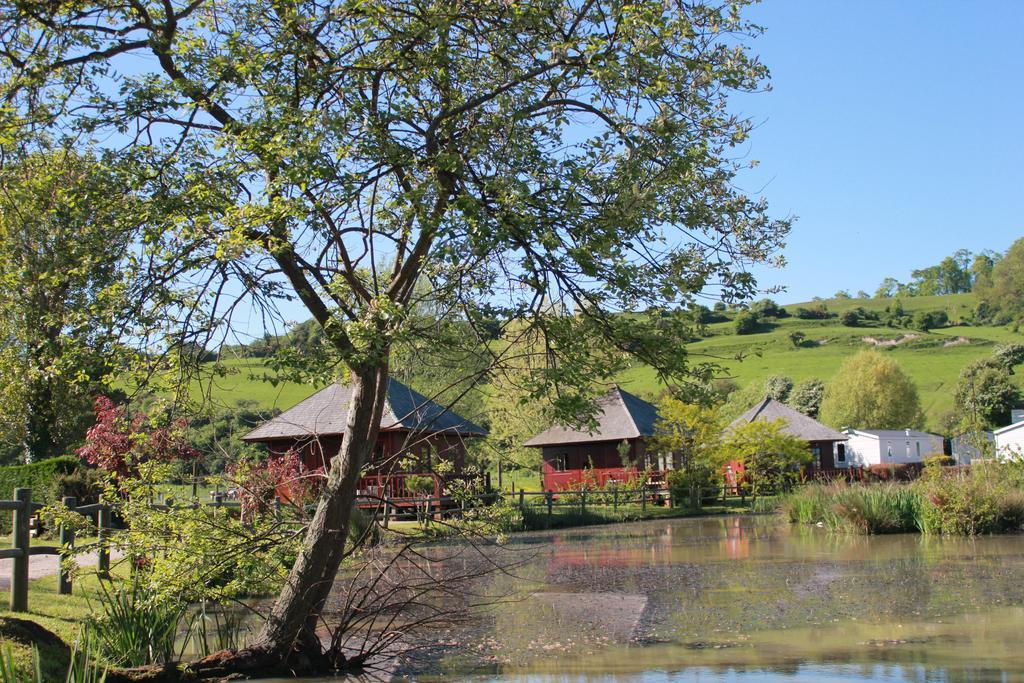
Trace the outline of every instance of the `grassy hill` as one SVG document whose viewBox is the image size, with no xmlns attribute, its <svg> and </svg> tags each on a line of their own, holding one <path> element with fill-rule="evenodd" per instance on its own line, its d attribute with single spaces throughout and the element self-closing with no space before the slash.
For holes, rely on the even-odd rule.
<svg viewBox="0 0 1024 683">
<path fill-rule="evenodd" d="M 806 320 L 789 316 L 755 334 L 735 335 L 732 322 L 711 324 L 712 336 L 688 346 L 694 357 L 716 359 L 741 386 L 763 381 L 771 375 L 787 375 L 796 382 L 814 378 L 828 381 L 846 358 L 864 349 L 874 347 L 891 355 L 916 383 L 930 426 L 935 427 L 942 414 L 952 409 L 954 392 L 960 371 L 966 365 L 989 354 L 998 342 L 1023 341 L 1022 336 L 1005 327 L 955 325 L 927 332 L 887 327 L 883 325 L 846 327 L 835 318 L 824 320 Z M 905 313 L 945 310 L 951 321 L 958 321 L 974 307 L 972 294 L 901 298 Z M 858 307 L 881 313 L 892 300 L 880 299 L 834 299 L 785 306 L 791 312 L 800 307 L 808 308 L 824 303 L 830 311 L 837 313 Z M 655 391 L 659 388 L 651 368 L 635 367 L 622 380 L 633 391 Z M 807 341 L 796 349 L 787 337 L 794 331 L 804 332 Z"/>
<path fill-rule="evenodd" d="M 854 327 L 843 326 L 837 318 L 810 320 L 787 317 L 765 326 L 755 334 L 736 335 L 732 321 L 709 325 L 710 336 L 688 346 L 695 359 L 714 359 L 722 365 L 729 376 L 742 386 L 763 381 L 770 375 L 787 375 L 795 381 L 818 378 L 828 381 L 847 357 L 863 349 L 874 347 L 892 355 L 916 383 L 931 427 L 937 426 L 939 418 L 953 407 L 953 394 L 960 371 L 967 364 L 990 353 L 995 344 L 1008 341 L 1024 341 L 1024 336 L 1004 327 L 954 325 L 925 333 L 907 329 L 889 328 L 877 323 Z M 273 384 L 262 379 L 269 373 L 258 359 L 237 359 L 224 362 L 228 375 L 194 385 L 194 390 L 208 395 L 216 402 L 229 405 L 240 399 L 254 400 L 266 408 L 286 409 L 307 396 L 316 388 L 290 383 Z M 955 324 L 974 308 L 973 294 L 901 298 L 905 313 L 944 310 Z M 888 299 L 833 299 L 786 305 L 791 314 L 799 307 L 810 308 L 824 303 L 830 311 L 838 314 L 857 307 L 882 312 L 893 301 Z M 653 393 L 660 390 L 652 369 L 638 365 L 621 378 L 623 386 L 636 393 Z M 803 332 L 807 339 L 801 347 L 795 349 L 788 337 L 794 330 Z M 1024 374 L 1018 374 L 1015 380 L 1022 382 Z"/>
</svg>

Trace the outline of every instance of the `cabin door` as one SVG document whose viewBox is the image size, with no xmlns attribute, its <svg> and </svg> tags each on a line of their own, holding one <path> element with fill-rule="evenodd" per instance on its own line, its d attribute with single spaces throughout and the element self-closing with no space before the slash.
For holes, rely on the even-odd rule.
<svg viewBox="0 0 1024 683">
<path fill-rule="evenodd" d="M 813 458 L 813 462 L 816 468 L 821 469 L 834 469 L 835 465 L 832 444 L 829 442 L 815 442 L 811 444 L 811 449 Z"/>
</svg>

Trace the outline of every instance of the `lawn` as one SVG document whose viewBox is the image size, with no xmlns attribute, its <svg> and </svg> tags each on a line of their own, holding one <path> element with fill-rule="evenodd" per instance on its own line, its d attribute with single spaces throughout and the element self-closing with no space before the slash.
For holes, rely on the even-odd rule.
<svg viewBox="0 0 1024 683">
<path fill-rule="evenodd" d="M 57 576 L 48 576 L 31 581 L 29 592 L 29 613 L 16 613 L 4 610 L 0 612 L 0 642 L 11 644 L 16 660 L 24 670 L 28 670 L 31 660 L 31 647 L 23 642 L 23 638 L 19 638 L 15 627 L 6 618 L 26 619 L 35 622 L 58 636 L 66 643 L 71 644 L 78 638 L 83 625 L 91 613 L 90 600 L 98 591 L 98 579 L 93 574 L 87 572 L 76 579 L 72 595 L 60 595 L 57 591 Z M 40 659 L 45 680 L 64 682 L 67 665 L 66 652 L 50 647 L 40 647 Z"/>
</svg>

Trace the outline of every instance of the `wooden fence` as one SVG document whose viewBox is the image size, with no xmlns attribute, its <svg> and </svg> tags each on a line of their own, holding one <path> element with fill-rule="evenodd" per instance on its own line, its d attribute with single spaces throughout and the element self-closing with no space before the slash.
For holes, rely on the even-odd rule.
<svg viewBox="0 0 1024 683">
<path fill-rule="evenodd" d="M 12 543 L 10 549 L 0 549 L 0 559 L 13 559 L 10 586 L 10 611 L 23 612 L 28 610 L 29 567 L 30 557 L 40 555 L 58 555 L 61 563 L 58 573 L 58 594 L 72 594 L 72 578 L 64 567 L 64 561 L 70 556 L 75 544 L 75 530 L 61 525 L 59 532 L 59 546 L 31 546 L 30 533 L 30 520 L 34 512 L 42 508 L 43 504 L 31 501 L 31 488 L 15 488 L 13 500 L 0 500 L 0 510 L 12 510 Z M 75 497 L 63 497 L 62 502 L 65 507 L 79 514 L 95 516 L 98 533 L 98 573 L 101 578 L 109 577 L 110 561 L 109 533 L 112 528 L 111 507 L 100 503 L 77 506 Z M 223 494 L 216 493 L 212 500 L 204 505 L 215 507 L 239 507 L 241 503 L 224 500 Z M 171 506 L 161 503 L 152 503 L 151 508 L 167 510 Z"/>
</svg>

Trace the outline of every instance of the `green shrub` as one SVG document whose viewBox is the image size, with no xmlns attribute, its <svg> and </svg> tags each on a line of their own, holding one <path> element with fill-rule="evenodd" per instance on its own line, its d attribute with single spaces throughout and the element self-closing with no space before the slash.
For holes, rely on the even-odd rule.
<svg viewBox="0 0 1024 683">
<path fill-rule="evenodd" d="M 996 464 L 975 466 L 966 471 L 952 471 L 932 470 L 916 484 L 922 498 L 921 530 L 926 533 L 969 536 L 983 534 L 1020 532 L 1024 526 L 1024 492 L 1015 486 L 1012 478 L 1006 476 L 1005 467 Z"/>
<path fill-rule="evenodd" d="M 740 335 L 751 334 L 757 332 L 759 325 L 759 320 L 756 314 L 746 311 L 741 311 L 736 317 L 734 322 L 735 328 L 735 334 Z"/>
<path fill-rule="evenodd" d="M 711 503 L 716 500 L 721 490 L 721 477 L 717 472 L 709 468 L 697 468 L 690 470 L 679 469 L 669 472 L 666 478 L 667 484 L 672 496 L 675 506 L 689 505 L 691 498 L 691 489 L 699 486 L 701 503 Z"/>
<path fill-rule="evenodd" d="M 954 466 L 956 463 L 955 459 L 951 456 L 938 453 L 926 457 L 924 460 L 924 464 L 926 468 L 935 467 L 947 467 Z"/>
</svg>

